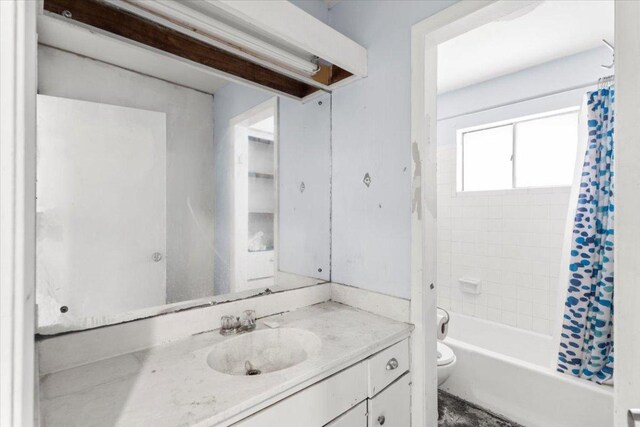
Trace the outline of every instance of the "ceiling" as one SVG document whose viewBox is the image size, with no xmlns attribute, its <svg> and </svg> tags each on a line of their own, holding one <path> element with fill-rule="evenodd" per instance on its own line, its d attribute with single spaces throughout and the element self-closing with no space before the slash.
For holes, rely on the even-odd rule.
<svg viewBox="0 0 640 427">
<path fill-rule="evenodd" d="M 550 0 L 535 4 L 528 8 L 473 30 L 440 45 L 438 53 L 438 92 L 443 93 L 504 75 L 509 74 L 549 61 L 601 46 L 603 37 L 613 44 L 614 36 L 614 2 L 610 0 Z"/>
</svg>

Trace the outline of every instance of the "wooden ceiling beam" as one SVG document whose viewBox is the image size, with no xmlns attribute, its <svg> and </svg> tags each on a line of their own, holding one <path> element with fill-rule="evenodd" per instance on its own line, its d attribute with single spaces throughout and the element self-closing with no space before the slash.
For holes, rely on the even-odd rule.
<svg viewBox="0 0 640 427">
<path fill-rule="evenodd" d="M 97 0 L 44 0 L 44 10 L 67 18 L 166 52 L 277 91 L 299 98 L 304 98 L 320 89 L 223 50 L 134 14 Z M 352 74 L 345 72 L 336 74 L 336 69 L 332 65 L 325 77 L 330 85 L 337 75 L 344 75 L 339 80 Z"/>
<path fill-rule="evenodd" d="M 331 64 L 320 64 L 320 69 L 313 77 L 314 80 L 318 82 L 327 86 L 330 86 L 344 79 L 352 76 L 353 74 L 335 65 Z"/>
</svg>

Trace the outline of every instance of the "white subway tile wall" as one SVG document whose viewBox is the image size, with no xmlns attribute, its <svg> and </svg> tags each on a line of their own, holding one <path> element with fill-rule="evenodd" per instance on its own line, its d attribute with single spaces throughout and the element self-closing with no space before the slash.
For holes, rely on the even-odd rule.
<svg viewBox="0 0 640 427">
<path fill-rule="evenodd" d="M 449 310 L 544 334 L 551 334 L 558 296 L 558 279 L 570 191 L 570 187 L 523 189 L 458 193 L 456 189 L 456 146 L 438 147 L 437 159 L 438 197 L 438 263 L 437 268 L 438 304 Z M 463 293 L 459 278 L 479 278 L 482 282 L 480 295 Z"/>
</svg>

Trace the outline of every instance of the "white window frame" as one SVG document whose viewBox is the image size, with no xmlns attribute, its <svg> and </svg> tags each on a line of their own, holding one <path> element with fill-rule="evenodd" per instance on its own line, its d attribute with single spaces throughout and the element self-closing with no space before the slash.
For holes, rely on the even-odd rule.
<svg viewBox="0 0 640 427">
<path fill-rule="evenodd" d="M 577 114 L 580 108 L 579 105 L 565 108 L 542 112 L 501 121 L 494 122 L 458 129 L 456 132 L 456 147 L 457 152 L 456 163 L 456 188 L 457 192 L 462 193 L 518 190 L 534 188 L 558 188 L 567 187 L 567 185 L 533 186 L 527 187 L 518 187 L 516 179 L 516 170 L 517 166 L 516 162 L 517 134 L 516 130 L 518 124 L 541 119 L 571 114 Z M 512 141 L 512 157 L 511 161 L 512 167 L 512 180 L 511 187 L 507 188 L 487 190 L 464 190 L 464 135 L 470 133 L 502 127 L 511 125 L 513 134 Z"/>
</svg>

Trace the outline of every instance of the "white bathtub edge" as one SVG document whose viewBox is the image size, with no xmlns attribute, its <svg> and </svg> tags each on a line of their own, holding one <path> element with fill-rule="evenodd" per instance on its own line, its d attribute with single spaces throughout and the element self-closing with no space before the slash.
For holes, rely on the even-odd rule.
<svg viewBox="0 0 640 427">
<path fill-rule="evenodd" d="M 441 388 L 446 391 L 528 427 L 609 427 L 613 421 L 613 388 L 591 383 L 586 380 L 569 376 L 539 365 L 501 354 L 452 338 L 448 338 L 443 341 L 451 347 L 456 355 L 457 363 L 450 378 Z"/>
</svg>

